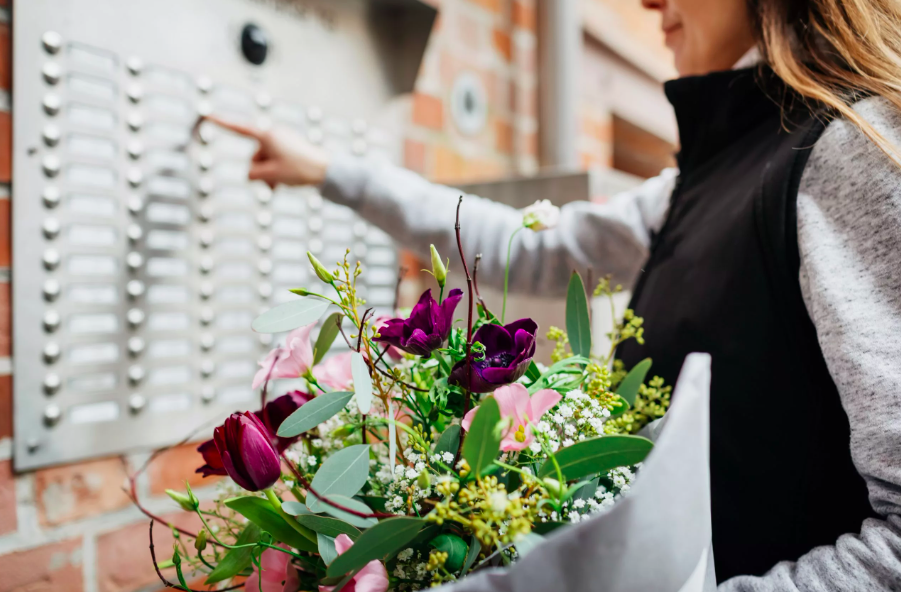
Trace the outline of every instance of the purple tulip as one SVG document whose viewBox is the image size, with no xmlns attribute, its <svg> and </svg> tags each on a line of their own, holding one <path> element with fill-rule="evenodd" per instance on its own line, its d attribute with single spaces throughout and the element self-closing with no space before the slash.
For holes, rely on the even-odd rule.
<svg viewBox="0 0 901 592">
<path fill-rule="evenodd" d="M 378 331 L 380 336 L 375 341 L 385 343 L 412 354 L 422 356 L 428 356 L 448 339 L 452 326 L 455 308 L 462 298 L 462 289 L 452 289 L 440 305 L 433 299 L 430 288 L 423 293 L 407 319 L 394 318 L 387 321 Z"/>
<path fill-rule="evenodd" d="M 224 424 L 214 429 L 213 448 L 206 442 L 198 448 L 208 464 L 197 470 L 206 476 L 210 474 L 222 474 L 223 469 L 239 486 L 250 491 L 259 491 L 271 487 L 279 479 L 281 472 L 279 453 L 271 441 L 269 431 L 259 418 L 248 411 L 242 414 L 234 413 L 225 420 Z"/>
<path fill-rule="evenodd" d="M 283 438 L 276 435 L 281 423 L 303 405 L 311 400 L 312 395 L 296 390 L 290 393 L 283 395 L 271 401 L 261 410 L 253 413 L 268 429 L 272 443 L 280 453 L 297 441 L 299 437 L 289 438 Z"/>
<path fill-rule="evenodd" d="M 521 319 L 504 326 L 486 324 L 479 328 L 474 335 L 474 341 L 480 342 L 485 348 L 484 356 L 480 361 L 472 360 L 472 381 L 467 380 L 467 361 L 463 360 L 455 365 L 449 377 L 449 382 L 465 388 L 470 388 L 473 393 L 484 393 L 514 382 L 523 376 L 527 370 L 536 348 L 536 339 L 537 325 L 532 319 Z"/>
</svg>

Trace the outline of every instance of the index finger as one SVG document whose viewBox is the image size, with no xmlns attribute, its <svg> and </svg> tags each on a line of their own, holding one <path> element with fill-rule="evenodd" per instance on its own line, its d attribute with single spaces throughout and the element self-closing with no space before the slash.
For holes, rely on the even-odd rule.
<svg viewBox="0 0 901 592">
<path fill-rule="evenodd" d="M 244 136 L 253 138 L 257 140 L 262 140 L 263 136 L 263 132 L 256 128 L 227 121 L 213 115 L 208 115 L 201 118 L 198 122 L 198 127 L 203 120 L 209 121 L 228 130 Z"/>
</svg>

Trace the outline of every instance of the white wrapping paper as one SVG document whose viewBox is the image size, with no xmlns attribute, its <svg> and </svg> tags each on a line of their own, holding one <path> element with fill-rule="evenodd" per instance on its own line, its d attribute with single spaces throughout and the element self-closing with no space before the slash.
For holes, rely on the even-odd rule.
<svg viewBox="0 0 901 592">
<path fill-rule="evenodd" d="M 694 353 L 687 357 L 675 387 L 672 406 L 663 422 L 649 430 L 649 436 L 657 442 L 630 490 L 609 512 L 584 522 L 558 530 L 511 567 L 478 572 L 458 583 L 440 588 L 444 592 L 542 592 L 546 591 L 663 592 L 712 592 L 716 589 L 712 555 L 709 482 L 709 411 L 710 355 Z"/>
</svg>

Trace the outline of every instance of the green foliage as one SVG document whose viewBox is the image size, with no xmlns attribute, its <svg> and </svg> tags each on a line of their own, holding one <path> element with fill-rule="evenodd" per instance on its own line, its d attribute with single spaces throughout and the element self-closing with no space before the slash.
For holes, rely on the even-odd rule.
<svg viewBox="0 0 901 592">
<path fill-rule="evenodd" d="M 442 433 L 435 445 L 434 454 L 441 455 L 446 452 L 456 455 L 459 445 L 462 429 L 460 425 L 451 425 Z"/>
<path fill-rule="evenodd" d="M 266 499 L 253 496 L 244 496 L 226 500 L 225 505 L 242 515 L 265 531 L 271 534 L 274 539 L 299 549 L 307 551 L 316 551 L 315 533 L 302 527 L 301 528 L 309 533 L 306 537 L 290 525 Z"/>
<path fill-rule="evenodd" d="M 364 518 L 352 513 L 348 512 L 322 501 L 321 506 L 324 512 L 349 524 L 359 528 L 368 528 L 377 524 L 377 519 L 373 518 Z M 368 514 L 372 513 L 371 509 L 364 503 L 358 500 L 346 496 L 335 494 L 323 496 L 328 500 L 342 507 L 359 513 Z"/>
<path fill-rule="evenodd" d="M 455 572 L 459 571 L 464 565 L 469 549 L 469 545 L 458 536 L 453 534 L 445 533 L 437 537 L 429 543 L 437 550 L 448 554 L 445 562 L 445 566 L 448 571 Z"/>
<path fill-rule="evenodd" d="M 351 352 L 351 368 L 357 405 L 361 413 L 368 414 L 371 408 L 373 395 L 373 383 L 370 374 L 369 366 L 361 353 L 357 352 Z"/>
<path fill-rule="evenodd" d="M 330 517 L 311 514 L 304 514 L 296 516 L 297 522 L 303 526 L 319 534 L 322 534 L 336 539 L 341 534 L 345 534 L 354 541 L 361 535 L 361 531 L 352 525 L 338 519 Z"/>
<path fill-rule="evenodd" d="M 340 326 L 344 316 L 341 312 L 336 312 L 328 316 L 322 325 L 314 347 L 314 365 L 320 363 L 332 345 L 340 331 Z"/>
<path fill-rule="evenodd" d="M 622 381 L 616 391 L 616 394 L 623 398 L 630 406 L 634 406 L 635 401 L 638 391 L 651 367 L 652 363 L 651 359 L 647 358 L 635 365 Z"/>
<path fill-rule="evenodd" d="M 649 423 L 664 416 L 670 405 L 672 386 L 665 386 L 662 377 L 655 376 L 647 385 L 640 385 L 634 406 L 620 415 L 612 418 L 605 424 L 605 430 L 609 433 L 620 433 L 633 434 L 638 432 Z"/>
<path fill-rule="evenodd" d="M 497 427 L 501 418 L 498 403 L 490 397 L 481 402 L 463 444 L 462 453 L 468 464 L 473 475 L 481 475 L 487 468 L 493 464 L 499 453 L 502 435 L 498 433 Z"/>
<path fill-rule="evenodd" d="M 580 356 L 589 357 L 591 352 L 591 332 L 589 306 L 583 282 L 579 274 L 575 271 L 571 276 L 567 292 L 566 309 L 566 328 L 573 353 Z"/>
<path fill-rule="evenodd" d="M 362 444 L 348 447 L 338 451 L 328 457 L 316 473 L 311 484 L 312 489 L 322 496 L 328 496 L 334 494 L 348 496 L 353 496 L 365 485 L 369 474 L 369 445 Z M 307 500 L 307 505 L 311 512 L 316 513 L 324 510 L 324 504 L 313 495 L 308 495 Z"/>
<path fill-rule="evenodd" d="M 258 316 L 252 323 L 253 330 L 260 333 L 281 333 L 314 323 L 326 312 L 330 302 L 317 298 L 308 297 L 297 300 L 293 300 L 275 307 Z"/>
<path fill-rule="evenodd" d="M 219 561 L 215 568 L 206 579 L 206 584 L 211 585 L 234 577 L 252 565 L 251 555 L 253 551 L 253 547 L 230 549 Z M 244 528 L 235 542 L 236 548 L 258 542 L 262 533 L 260 527 L 250 521 Z"/>
<path fill-rule="evenodd" d="M 317 533 L 317 542 L 319 555 L 327 566 L 331 564 L 338 555 L 338 554 L 335 544 L 335 538 L 325 535 L 321 533 Z"/>
<path fill-rule="evenodd" d="M 399 517 L 384 520 L 363 533 L 353 546 L 335 560 L 327 570 L 327 575 L 333 577 L 353 571 L 366 565 L 369 561 L 376 560 L 385 561 L 398 552 L 414 538 L 427 523 L 422 519 L 409 517 Z"/>
<path fill-rule="evenodd" d="M 636 436 L 614 435 L 584 440 L 562 449 L 554 455 L 563 473 L 568 480 L 577 480 L 603 473 L 618 467 L 631 466 L 643 461 L 653 447 L 651 440 Z M 547 477 L 556 473 L 552 462 L 545 462 L 539 472 L 539 477 Z"/>
<path fill-rule="evenodd" d="M 338 391 L 323 394 L 304 404 L 282 422 L 278 430 L 278 436 L 288 438 L 295 437 L 317 426 L 335 415 L 346 407 L 346 406 L 355 393 Z"/>
</svg>

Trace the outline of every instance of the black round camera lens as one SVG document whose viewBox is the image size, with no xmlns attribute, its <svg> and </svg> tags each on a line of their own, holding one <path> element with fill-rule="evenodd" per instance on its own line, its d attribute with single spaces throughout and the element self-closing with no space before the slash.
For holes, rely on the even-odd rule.
<svg viewBox="0 0 901 592">
<path fill-rule="evenodd" d="M 243 27 L 241 38 L 241 48 L 244 56 L 251 64 L 260 65 L 266 60 L 269 44 L 265 33 L 262 28 L 254 24 L 250 23 Z"/>
</svg>

